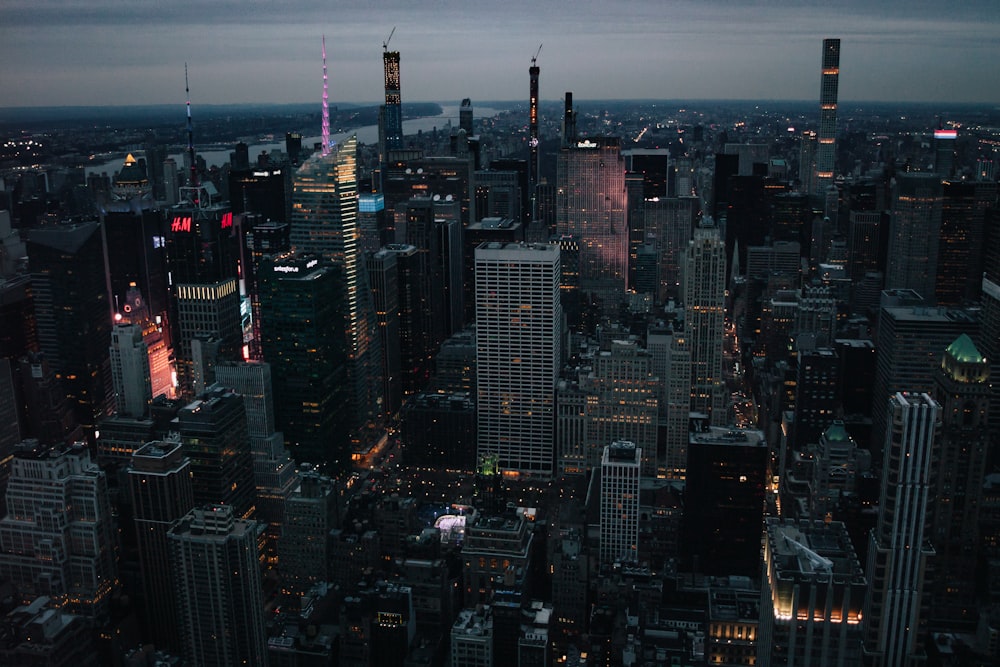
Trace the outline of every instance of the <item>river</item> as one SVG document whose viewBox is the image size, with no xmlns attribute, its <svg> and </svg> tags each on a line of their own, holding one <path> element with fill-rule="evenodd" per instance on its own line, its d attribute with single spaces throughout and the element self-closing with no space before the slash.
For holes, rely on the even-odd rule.
<svg viewBox="0 0 1000 667">
<path fill-rule="evenodd" d="M 442 113 L 436 116 L 411 119 L 403 122 L 404 135 L 412 135 L 422 131 L 431 131 L 436 128 L 441 129 L 458 124 L 459 107 L 454 105 L 448 106 L 442 105 Z M 85 166 L 85 172 L 88 176 L 93 173 L 106 173 L 110 176 L 119 170 L 124 162 L 125 154 L 112 157 L 100 156 L 92 164 Z M 335 141 L 339 141 L 356 134 L 360 144 L 375 144 L 378 140 L 378 125 L 368 125 L 330 136 Z M 234 147 L 220 150 L 216 144 L 213 149 L 201 150 L 195 145 L 197 155 L 204 159 L 208 167 L 215 166 L 219 167 L 228 162 Z M 259 154 L 264 151 L 285 151 L 285 144 L 283 139 L 277 142 L 249 144 L 249 157 L 251 165 L 255 163 Z M 485 107 L 474 107 L 474 118 L 489 118 L 498 115 L 501 110 Z M 310 151 L 313 145 L 321 141 L 321 136 L 302 137 L 303 150 Z M 184 169 L 184 151 L 179 151 L 168 154 L 177 164 L 180 171 Z M 143 151 L 138 151 L 134 154 L 137 158 L 143 155 Z"/>
</svg>

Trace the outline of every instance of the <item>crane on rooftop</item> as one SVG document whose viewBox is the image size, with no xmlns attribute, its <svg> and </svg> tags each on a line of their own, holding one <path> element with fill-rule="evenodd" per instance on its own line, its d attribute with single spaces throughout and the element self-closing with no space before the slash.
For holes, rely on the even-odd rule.
<svg viewBox="0 0 1000 667">
<path fill-rule="evenodd" d="M 531 62 L 532 66 L 535 66 L 543 44 L 540 44 L 536 52 L 532 58 L 531 57 Z"/>
<path fill-rule="evenodd" d="M 383 43 L 383 47 L 384 51 L 387 51 L 389 42 L 390 42 L 394 34 L 396 27 L 397 26 L 394 26 L 391 31 L 389 35 Z"/>
</svg>

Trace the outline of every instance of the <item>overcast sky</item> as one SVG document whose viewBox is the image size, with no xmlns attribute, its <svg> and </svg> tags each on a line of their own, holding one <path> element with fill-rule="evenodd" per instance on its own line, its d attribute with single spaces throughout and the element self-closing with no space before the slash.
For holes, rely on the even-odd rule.
<svg viewBox="0 0 1000 667">
<path fill-rule="evenodd" d="M 625 98 L 700 99 L 818 99 L 822 38 L 839 37 L 842 41 L 840 100 L 1000 103 L 1000 0 L 868 0 L 780 2 L 776 0 L 572 0 L 68 0 L 0 0 L 0 106 L 168 104 L 184 103 L 184 62 L 188 62 L 193 104 L 310 102 L 321 97 L 320 39 L 326 34 L 332 102 L 377 102 L 382 95 L 382 42 L 396 25 L 390 48 L 401 52 L 402 97 L 404 101 L 505 100 L 527 98 L 529 61 L 541 43 L 541 99 L 554 101 L 570 90 L 578 100 Z"/>
</svg>

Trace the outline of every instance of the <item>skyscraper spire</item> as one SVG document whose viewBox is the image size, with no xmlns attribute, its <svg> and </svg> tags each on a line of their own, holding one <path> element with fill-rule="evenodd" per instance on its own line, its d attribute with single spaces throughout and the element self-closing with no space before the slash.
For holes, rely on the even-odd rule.
<svg viewBox="0 0 1000 667">
<path fill-rule="evenodd" d="M 187 114 L 187 118 L 188 154 L 190 162 L 190 187 L 198 187 L 197 169 L 195 161 L 195 154 L 193 142 L 193 129 L 189 86 L 188 79 L 188 72 L 187 63 L 185 63 L 185 87 L 187 100 L 186 104 Z"/>
<path fill-rule="evenodd" d="M 321 153 L 325 156 L 330 153 L 330 126 L 328 96 L 328 79 L 326 59 L 325 40 L 325 34 L 322 39 L 323 78 L 322 113 L 322 146 Z"/>
</svg>

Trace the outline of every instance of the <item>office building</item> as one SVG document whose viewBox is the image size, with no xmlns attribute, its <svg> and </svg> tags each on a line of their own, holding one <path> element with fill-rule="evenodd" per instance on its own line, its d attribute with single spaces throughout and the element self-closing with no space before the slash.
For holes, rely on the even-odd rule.
<svg viewBox="0 0 1000 667">
<path fill-rule="evenodd" d="M 278 544 L 279 565 L 282 575 L 282 585 L 285 592 L 297 596 L 302 596 L 315 584 L 322 581 L 329 581 L 331 534 L 338 524 L 338 488 L 335 481 L 307 466 L 298 476 L 298 485 L 287 500 L 282 532 Z"/>
<path fill-rule="evenodd" d="M 167 533 L 172 524 L 186 515 L 194 506 L 190 462 L 184 455 L 179 438 L 148 442 L 134 453 L 131 464 L 126 470 L 135 526 L 141 576 L 142 591 L 141 616 L 147 637 L 158 647 L 177 653 L 181 650 L 179 619 L 177 613 Z"/>
<path fill-rule="evenodd" d="M 232 215 L 228 205 L 213 203 L 212 188 L 197 188 L 197 202 L 188 202 L 170 210 L 166 243 L 169 260 L 169 285 L 173 299 L 172 328 L 171 340 L 175 349 L 177 375 L 180 393 L 188 398 L 205 387 L 196 385 L 195 340 L 214 340 L 218 358 L 236 360 L 241 353 L 243 342 L 239 288 L 240 220 Z"/>
<path fill-rule="evenodd" d="M 534 536 L 529 522 L 520 512 L 506 511 L 501 514 L 495 514 L 487 510 L 480 513 L 474 520 L 466 524 L 465 540 L 462 551 L 464 588 L 464 603 L 469 606 L 491 603 L 501 599 L 519 602 L 528 592 L 531 547 Z"/>
<path fill-rule="evenodd" d="M 661 379 L 659 403 L 659 434 L 657 440 L 657 476 L 673 479 L 684 479 L 686 475 L 689 431 L 690 397 L 690 352 L 688 338 L 681 332 L 658 330 L 650 330 L 647 335 L 647 346 L 652 358 L 652 374 Z"/>
<path fill-rule="evenodd" d="M 490 606 L 486 605 L 482 607 L 464 609 L 460 611 L 452 627 L 451 632 L 450 664 L 454 667 L 493 667 L 494 663 L 493 656 L 493 620 Z"/>
<path fill-rule="evenodd" d="M 140 418 L 146 415 L 153 396 L 150 375 L 150 364 L 147 346 L 143 341 L 142 331 L 137 325 L 116 325 L 112 331 L 110 354 L 111 369 L 116 413 L 121 416 Z"/>
<path fill-rule="evenodd" d="M 400 253 L 388 247 L 384 247 L 366 255 L 366 260 L 371 286 L 380 347 L 382 354 L 381 375 L 383 387 L 384 408 L 386 415 L 394 415 L 402 406 L 402 374 L 400 288 L 400 268 L 399 263 Z M 404 258 L 402 278 L 406 279 L 406 262 Z"/>
<path fill-rule="evenodd" d="M 836 158 L 837 113 L 840 55 L 840 39 L 824 39 L 823 44 L 820 107 L 820 122 L 817 136 L 815 180 L 811 192 L 818 195 L 823 195 L 833 183 Z"/>
<path fill-rule="evenodd" d="M 933 308 L 917 305 L 883 306 L 880 315 L 877 334 L 875 378 L 872 388 L 872 443 L 873 459 L 876 464 L 880 463 L 885 430 L 888 423 L 887 412 L 888 398 L 901 391 L 929 392 L 933 390 L 935 369 L 940 366 L 942 352 L 963 333 L 975 339 L 980 327 L 975 311 L 963 309 Z"/>
<path fill-rule="evenodd" d="M 316 256 L 292 255 L 265 259 L 261 267 L 260 276 L 261 286 L 262 348 L 265 359 L 271 364 L 275 411 L 275 427 L 284 433 L 286 443 L 296 460 L 347 466 L 348 440 L 344 426 L 348 421 L 345 404 L 348 399 L 345 392 L 346 370 L 342 272 Z"/>
<path fill-rule="evenodd" d="M 931 541 L 932 512 L 929 506 L 935 450 L 941 429 L 941 407 L 927 394 L 897 392 L 888 399 L 888 421 L 884 435 L 885 439 L 882 484 L 877 523 L 869 538 L 867 573 L 871 586 L 864 613 L 865 627 L 864 651 L 866 662 L 875 665 L 914 665 L 926 659 L 925 638 L 930 597 L 925 591 L 925 575 L 934 551 Z"/>
<path fill-rule="evenodd" d="M 178 614 L 185 661 L 195 665 L 226 667 L 233 665 L 267 666 L 266 635 L 264 623 L 264 605 L 258 561 L 256 522 L 238 519 L 230 505 L 208 505 L 194 508 L 168 530 Z"/>
<path fill-rule="evenodd" d="M 844 524 L 840 522 L 798 521 L 769 517 L 766 522 L 763 556 L 764 570 L 760 633 L 758 645 L 757 663 L 776 667 L 794 665 L 820 665 L 832 667 L 850 667 L 860 663 L 863 611 L 867 588 L 865 576 Z"/>
<path fill-rule="evenodd" d="M 319 254 L 341 269 L 343 294 L 339 300 L 343 307 L 347 379 L 348 428 L 355 453 L 366 450 L 384 434 L 381 404 L 383 399 L 380 375 L 382 356 L 378 346 L 377 327 L 366 268 L 360 249 L 356 171 L 357 165 L 357 139 L 354 135 L 324 154 L 314 155 L 299 168 L 294 178 L 291 242 L 295 252 Z"/>
<path fill-rule="evenodd" d="M 437 393 L 420 393 L 411 397 L 401 412 L 400 439 L 406 465 L 438 469 L 473 471 L 476 467 L 476 416 L 475 403 L 470 394 L 465 392 Z"/>
<path fill-rule="evenodd" d="M 135 305 L 128 297 L 130 288 L 135 288 L 147 306 L 150 316 L 166 316 L 168 310 L 167 263 L 164 214 L 147 200 L 142 202 L 110 202 L 101 209 L 102 221 L 102 233 L 107 251 L 107 275 L 110 283 L 113 311 L 129 318 Z"/>
<path fill-rule="evenodd" d="M 690 242 L 684 259 L 682 283 L 682 299 L 685 311 L 685 333 L 689 341 L 691 357 L 691 410 L 709 414 L 714 425 L 722 425 L 728 422 L 724 381 L 722 375 L 723 364 L 725 281 L 726 263 L 725 246 L 715 228 L 701 227 L 695 230 L 694 239 Z"/>
<path fill-rule="evenodd" d="M 117 535 L 109 497 L 106 475 L 91 458 L 84 443 L 52 448 L 41 446 L 35 441 L 27 441 L 15 451 L 6 492 L 8 514 L 0 520 L 0 578 L 10 581 L 24 603 L 40 596 L 48 596 L 55 605 L 100 624 L 109 620 L 111 598 L 118 587 L 117 556 Z"/>
<path fill-rule="evenodd" d="M 938 305 L 961 305 L 978 301 L 982 292 L 982 278 L 985 261 L 984 247 L 986 232 L 985 226 L 986 210 L 997 205 L 997 184 L 993 182 L 947 180 L 942 183 L 942 202 L 940 236 L 938 244 L 938 253 L 935 295 Z"/>
<path fill-rule="evenodd" d="M 681 566 L 683 570 L 713 575 L 759 576 L 760 543 L 763 524 L 765 493 L 769 480 L 769 449 L 761 431 L 710 427 L 696 420 L 690 433 L 682 531 Z"/>
<path fill-rule="evenodd" d="M 626 214 L 625 168 L 620 148 L 620 140 L 615 137 L 597 137 L 574 142 L 563 146 L 557 157 L 557 175 L 556 234 L 576 236 L 580 245 L 580 289 L 596 298 L 604 315 L 615 315 L 627 289 L 628 259 L 628 234 Z"/>
<path fill-rule="evenodd" d="M 253 477 L 253 461 L 247 429 L 246 410 L 241 396 L 230 389 L 215 385 L 179 411 L 177 421 L 184 455 L 190 459 L 193 490 L 195 504 L 214 504 L 230 506 L 237 518 L 252 518 L 256 510 L 256 495 Z"/>
<path fill-rule="evenodd" d="M 6 630 L 0 640 L 0 662 L 9 665 L 45 665 L 49 667 L 96 667 L 99 663 L 99 654 L 95 646 L 93 630 L 85 618 L 61 609 L 49 596 L 42 595 L 35 598 L 28 604 L 16 606 L 1 619 Z"/>
<path fill-rule="evenodd" d="M 110 351 L 112 320 L 112 309 L 109 303 L 104 269 L 105 257 L 99 223 L 94 221 L 66 224 L 51 224 L 30 229 L 27 233 L 27 245 L 38 345 L 70 402 L 77 422 L 87 431 L 92 431 L 98 420 L 108 413 L 111 401 Z"/>
<path fill-rule="evenodd" d="M 936 279 L 938 268 L 939 240 L 942 221 L 942 184 L 939 176 L 932 173 L 905 173 L 897 177 L 889 228 L 888 257 L 885 285 L 886 289 L 906 289 L 915 291 L 929 301 L 933 300 L 936 290 Z"/>
<path fill-rule="evenodd" d="M 241 168 L 234 167 L 230 172 L 228 181 L 229 197 L 233 214 L 237 215 L 250 213 L 259 215 L 265 220 L 277 223 L 288 223 L 291 218 L 291 197 L 292 169 L 286 164 L 279 166 L 260 166 Z"/>
<path fill-rule="evenodd" d="M 612 443 L 604 448 L 600 469 L 600 536 L 599 559 L 602 565 L 613 565 L 617 563 L 637 563 L 639 550 L 639 490 L 641 477 L 642 449 L 631 442 L 619 440 Z"/>
<path fill-rule="evenodd" d="M 969 337 L 963 333 L 946 349 L 935 375 L 934 397 L 941 407 L 942 428 L 936 450 L 933 476 L 934 520 L 930 538 L 935 550 L 935 576 L 929 584 L 932 599 L 930 620 L 935 627 L 970 630 L 974 627 L 978 616 L 976 606 L 979 589 L 976 576 L 977 560 L 980 543 L 979 520 L 990 441 L 989 419 L 991 410 L 990 365 Z"/>
<path fill-rule="evenodd" d="M 476 313 L 478 441 L 478 457 L 497 455 L 503 470 L 526 475 L 552 476 L 553 468 L 555 386 L 561 361 L 560 253 L 558 246 L 488 243 L 476 249 Z"/>
<path fill-rule="evenodd" d="M 222 386 L 231 388 L 242 397 L 247 418 L 247 434 L 253 459 L 253 475 L 256 492 L 257 520 L 266 526 L 267 541 L 265 547 L 265 556 L 272 561 L 276 556 L 276 544 L 281 533 L 286 503 L 296 483 L 294 464 L 285 447 L 283 434 L 276 430 L 271 365 L 264 362 L 225 362 L 215 367 L 215 380 Z"/>
</svg>

